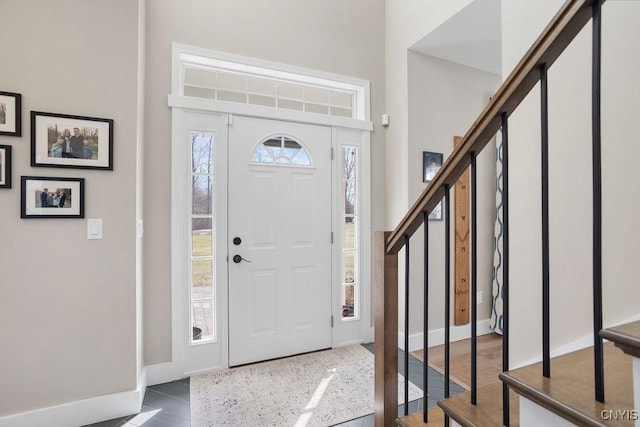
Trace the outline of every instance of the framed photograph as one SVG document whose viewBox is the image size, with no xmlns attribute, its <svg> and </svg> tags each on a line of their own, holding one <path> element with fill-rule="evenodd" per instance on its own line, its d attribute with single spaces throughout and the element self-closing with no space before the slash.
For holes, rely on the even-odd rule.
<svg viewBox="0 0 640 427">
<path fill-rule="evenodd" d="M 0 188 L 11 188 L 11 146 L 0 145 Z"/>
<path fill-rule="evenodd" d="M 37 177 L 21 176 L 21 218 L 84 218 L 84 178 Z"/>
<path fill-rule="evenodd" d="M 113 170 L 113 120 L 97 118 L 31 111 L 31 166 Z"/>
<path fill-rule="evenodd" d="M 428 152 L 424 151 L 423 154 L 423 183 L 429 183 L 440 169 L 442 165 L 443 161 L 443 153 Z"/>
<path fill-rule="evenodd" d="M 423 183 L 429 183 L 433 179 L 442 166 L 443 160 L 443 153 L 428 152 L 424 151 L 423 154 Z M 431 220 L 442 220 L 442 200 L 430 213 L 428 219 Z"/>
<path fill-rule="evenodd" d="M 6 92 L 0 92 L 0 135 L 15 136 L 21 136 L 22 109 L 21 104 L 21 94 Z"/>
</svg>

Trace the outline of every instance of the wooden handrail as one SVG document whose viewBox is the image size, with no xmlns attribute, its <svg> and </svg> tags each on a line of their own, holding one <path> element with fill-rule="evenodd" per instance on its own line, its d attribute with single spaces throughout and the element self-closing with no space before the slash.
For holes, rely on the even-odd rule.
<svg viewBox="0 0 640 427">
<path fill-rule="evenodd" d="M 471 162 L 471 154 L 480 152 L 497 132 L 500 128 L 502 114 L 510 116 L 539 80 L 539 69 L 543 63 L 550 67 L 592 17 L 592 6 L 595 1 L 605 2 L 601 0 L 568 0 L 554 17 L 536 41 L 500 87 L 495 95 L 484 109 L 434 178 L 388 238 L 386 244 L 386 254 L 396 254 L 403 247 L 406 235 L 410 236 L 423 224 L 423 212 L 432 210 L 445 195 L 445 186 L 452 187 Z"/>
</svg>

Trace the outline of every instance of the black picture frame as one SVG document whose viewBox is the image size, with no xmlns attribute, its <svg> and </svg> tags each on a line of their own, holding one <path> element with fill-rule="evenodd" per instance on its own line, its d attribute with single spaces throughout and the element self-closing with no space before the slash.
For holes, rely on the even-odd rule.
<svg viewBox="0 0 640 427">
<path fill-rule="evenodd" d="M 11 161 L 12 163 L 11 155 L 12 147 L 7 145 L 0 145 L 0 189 L 8 189 L 12 188 L 12 179 L 11 181 L 12 174 Z"/>
<path fill-rule="evenodd" d="M 113 119 L 31 111 L 31 167 L 45 167 L 91 169 L 113 170 L 113 131 L 114 123 Z"/>
<path fill-rule="evenodd" d="M 14 136 L 18 137 L 22 136 L 22 95 L 18 93 L 6 92 L 0 91 L 0 135 L 10 136 Z"/>
<path fill-rule="evenodd" d="M 442 166 L 443 162 L 443 153 L 423 151 L 423 183 L 430 183 Z M 428 219 L 434 221 L 438 221 L 442 220 L 442 200 L 429 214 Z"/>
<path fill-rule="evenodd" d="M 21 218 L 25 219 L 34 218 L 84 218 L 84 178 L 41 177 L 31 176 L 21 176 Z"/>
</svg>

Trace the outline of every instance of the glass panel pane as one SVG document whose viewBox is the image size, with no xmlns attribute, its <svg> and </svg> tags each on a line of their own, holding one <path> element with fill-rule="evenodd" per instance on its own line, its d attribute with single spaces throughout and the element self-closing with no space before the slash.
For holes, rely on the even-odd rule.
<svg viewBox="0 0 640 427">
<path fill-rule="evenodd" d="M 330 110 L 330 115 L 334 116 L 343 117 L 347 117 L 352 118 L 353 116 L 353 111 L 350 109 L 341 108 L 337 107 L 331 107 Z"/>
<path fill-rule="evenodd" d="M 344 182 L 344 204 L 345 202 L 344 213 L 347 214 L 352 214 L 356 213 L 356 204 L 357 200 L 356 189 L 356 182 L 352 181 Z"/>
<path fill-rule="evenodd" d="M 217 100 L 241 103 L 247 103 L 247 97 L 246 93 L 228 91 L 218 90 L 217 95 Z"/>
<path fill-rule="evenodd" d="M 285 157 L 279 157 L 276 159 L 276 163 L 279 164 L 290 164 L 291 162 L 291 160 L 289 158 Z"/>
<path fill-rule="evenodd" d="M 278 138 L 278 140 L 270 140 L 265 142 L 263 146 L 266 151 L 275 159 L 279 158 L 281 155 L 281 142 Z"/>
<path fill-rule="evenodd" d="M 192 342 L 198 342 L 206 340 L 212 340 L 214 337 L 214 329 L 213 312 L 214 302 L 212 298 L 203 299 L 195 298 L 192 301 L 192 325 L 191 338 Z"/>
<path fill-rule="evenodd" d="M 202 98 L 211 99 L 215 99 L 215 90 L 211 89 L 196 87 L 184 85 L 184 95 L 187 96 Z"/>
<path fill-rule="evenodd" d="M 257 77 L 249 76 L 248 81 L 249 86 L 248 87 L 249 92 L 258 94 L 276 96 L 276 82 L 273 80 Z"/>
<path fill-rule="evenodd" d="M 273 137 L 275 138 L 270 138 L 270 139 L 263 142 L 264 145 L 268 147 L 281 147 L 282 143 L 282 137 Z"/>
<path fill-rule="evenodd" d="M 273 163 L 274 159 L 273 155 L 268 151 L 264 145 L 260 145 L 255 148 L 252 158 L 252 161 L 260 163 Z"/>
<path fill-rule="evenodd" d="M 300 165 L 309 166 L 311 165 L 311 161 L 307 151 L 303 149 L 298 152 L 296 156 L 292 159 L 292 163 L 296 165 Z"/>
<path fill-rule="evenodd" d="M 351 285 L 343 286 L 342 311 L 342 317 L 344 318 L 355 317 L 355 286 Z"/>
<path fill-rule="evenodd" d="M 215 88 L 216 82 L 216 75 L 215 71 L 196 69 L 187 67 L 185 70 L 184 83 L 187 84 L 199 86 L 203 86 L 211 88 Z"/>
<path fill-rule="evenodd" d="M 343 162 L 344 172 L 343 178 L 347 180 L 355 180 L 357 176 L 356 170 L 357 164 L 357 151 L 356 147 L 344 147 L 343 152 Z"/>
<path fill-rule="evenodd" d="M 355 262 L 355 251 L 343 251 L 343 283 L 347 284 L 355 282 L 355 273 L 356 269 Z"/>
<path fill-rule="evenodd" d="M 315 87 L 305 87 L 305 101 L 320 104 L 328 104 L 329 94 L 329 90 Z"/>
<path fill-rule="evenodd" d="M 213 262 L 212 258 L 207 260 L 192 260 L 192 287 L 213 287 Z"/>
<path fill-rule="evenodd" d="M 289 158 L 290 159 L 294 158 L 300 149 L 301 148 L 287 148 L 285 145 L 284 153 L 285 157 Z"/>
<path fill-rule="evenodd" d="M 227 91 L 241 92 L 246 93 L 247 89 L 247 76 L 240 75 L 220 72 L 218 74 L 218 81 L 217 85 L 218 89 L 229 90 Z"/>
<path fill-rule="evenodd" d="M 303 100 L 303 86 L 295 84 L 288 83 L 278 82 L 277 87 L 278 85 L 278 97 L 291 98 L 299 100 Z"/>
<path fill-rule="evenodd" d="M 192 197 L 193 205 L 192 214 L 213 214 L 213 177 L 208 175 L 192 175 Z"/>
<path fill-rule="evenodd" d="M 287 148 L 291 148 L 300 149 L 301 147 L 301 145 L 297 142 L 296 141 L 286 137 L 283 137 L 284 143 L 284 147 Z"/>
<path fill-rule="evenodd" d="M 192 218 L 192 257 L 209 256 L 213 256 L 212 233 L 212 218 Z"/>
<path fill-rule="evenodd" d="M 212 154 L 214 133 L 207 133 L 191 132 L 192 148 L 192 171 L 195 173 L 213 173 L 213 155 Z"/>
<path fill-rule="evenodd" d="M 249 95 L 249 104 L 265 106 L 272 107 L 276 107 L 276 98 L 267 96 L 250 94 L 252 95 Z"/>
<path fill-rule="evenodd" d="M 282 99 L 278 98 L 278 107 L 284 109 L 296 110 L 301 111 L 303 110 L 303 103 L 298 101 L 294 101 Z"/>
<path fill-rule="evenodd" d="M 314 113 L 323 114 L 327 115 L 329 110 L 328 106 L 324 105 L 306 103 L 305 106 L 305 111 Z"/>
<path fill-rule="evenodd" d="M 357 218 L 348 216 L 344 218 L 344 224 L 342 246 L 343 249 L 357 249 Z"/>
<path fill-rule="evenodd" d="M 334 106 L 343 107 L 350 109 L 353 107 L 352 100 L 353 95 L 349 93 L 345 93 L 341 92 L 331 91 L 330 94 L 330 104 Z"/>
</svg>

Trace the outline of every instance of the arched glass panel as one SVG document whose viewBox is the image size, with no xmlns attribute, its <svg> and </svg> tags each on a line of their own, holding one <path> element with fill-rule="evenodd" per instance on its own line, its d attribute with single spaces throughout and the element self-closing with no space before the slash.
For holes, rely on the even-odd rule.
<svg viewBox="0 0 640 427">
<path fill-rule="evenodd" d="M 282 135 L 278 135 L 270 137 L 256 146 L 252 154 L 252 163 L 278 165 L 312 166 L 311 158 L 307 150 L 299 142 L 288 136 Z"/>
</svg>

